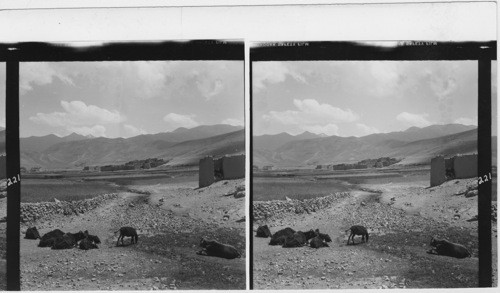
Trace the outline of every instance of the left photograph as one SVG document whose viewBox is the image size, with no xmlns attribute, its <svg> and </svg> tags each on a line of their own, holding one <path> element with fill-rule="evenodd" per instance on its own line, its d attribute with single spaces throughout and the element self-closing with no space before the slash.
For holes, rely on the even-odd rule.
<svg viewBox="0 0 500 293">
<path fill-rule="evenodd" d="M 185 60 L 172 60 L 19 62 L 19 79 L 21 194 L 21 224 L 20 246 L 21 290 L 127 290 L 246 289 L 245 209 L 244 60 L 224 60 L 224 50 L 222 45 L 217 50 L 222 57 L 195 58 L 191 55 Z"/>
</svg>

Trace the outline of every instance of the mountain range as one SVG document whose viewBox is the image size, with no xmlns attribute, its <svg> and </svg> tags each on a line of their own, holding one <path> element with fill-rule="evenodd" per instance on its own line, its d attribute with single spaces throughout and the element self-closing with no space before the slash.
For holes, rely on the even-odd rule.
<svg viewBox="0 0 500 293">
<path fill-rule="evenodd" d="M 20 139 L 21 155 L 21 166 L 28 168 L 38 166 L 44 169 L 69 169 L 82 168 L 86 166 L 121 164 L 135 160 L 151 158 L 161 158 L 170 162 L 166 165 L 197 165 L 199 160 L 207 155 L 218 156 L 245 153 L 244 132 L 243 127 L 219 124 L 208 126 L 204 125 L 189 129 L 185 128 L 179 128 L 171 132 L 141 135 L 129 138 L 86 137 L 74 133 L 63 138 L 52 134 L 38 137 L 34 136 Z"/>
<path fill-rule="evenodd" d="M 305 133 L 309 138 L 303 140 L 302 135 L 294 136 L 284 133 L 269 135 L 255 136 L 253 142 L 253 164 L 258 166 L 271 165 L 282 167 L 295 167 L 325 164 L 354 163 L 366 159 L 373 159 L 383 157 L 393 157 L 403 160 L 398 164 L 429 164 L 431 158 L 437 155 L 445 155 L 477 153 L 477 128 L 473 126 L 467 126 L 459 124 L 449 124 L 447 125 L 432 125 L 424 128 L 412 127 L 404 131 L 373 134 L 362 137 L 342 137 L 338 136 L 320 137 Z M 494 148 L 496 149 L 496 139 Z"/>
</svg>

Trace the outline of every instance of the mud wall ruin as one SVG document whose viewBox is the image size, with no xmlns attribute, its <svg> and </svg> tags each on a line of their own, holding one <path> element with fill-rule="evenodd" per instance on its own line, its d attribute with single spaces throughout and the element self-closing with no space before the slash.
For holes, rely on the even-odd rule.
<svg viewBox="0 0 500 293">
<path fill-rule="evenodd" d="M 0 179 L 3 179 L 7 177 L 6 172 L 6 156 L 0 156 Z"/>
<path fill-rule="evenodd" d="M 446 180 L 446 173 L 445 160 L 443 156 L 437 156 L 437 157 L 431 159 L 431 168 L 430 181 L 430 185 L 431 187 L 439 185 L 445 182 Z"/>
<path fill-rule="evenodd" d="M 466 155 L 458 156 L 454 157 L 453 164 L 454 171 L 455 177 L 460 179 L 465 178 L 478 177 L 478 161 L 477 154 L 473 154 L 471 155 Z"/>
<path fill-rule="evenodd" d="M 215 182 L 215 175 L 214 162 L 213 158 L 209 156 L 204 158 L 199 161 L 199 186 L 200 188 L 208 186 Z"/>
<path fill-rule="evenodd" d="M 222 160 L 222 171 L 223 179 L 233 179 L 244 178 L 245 176 L 245 155 L 236 155 L 238 156 L 223 157 Z"/>
<path fill-rule="evenodd" d="M 437 156 L 431 160 L 431 187 L 439 185 L 450 179 L 461 179 L 468 178 L 477 177 L 478 165 L 478 161 L 477 154 L 472 154 L 470 155 L 460 155 L 445 159 L 443 156 Z"/>
<path fill-rule="evenodd" d="M 236 179 L 245 177 L 245 155 L 238 155 L 234 156 L 225 156 L 218 159 L 214 159 L 210 156 L 204 158 L 200 160 L 199 165 L 199 186 L 200 188 L 208 186 L 217 181 L 227 179 Z"/>
</svg>

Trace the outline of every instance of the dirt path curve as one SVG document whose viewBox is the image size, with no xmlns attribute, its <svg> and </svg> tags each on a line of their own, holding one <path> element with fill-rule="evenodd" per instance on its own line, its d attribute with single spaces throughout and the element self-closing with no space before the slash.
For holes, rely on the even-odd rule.
<svg viewBox="0 0 500 293">
<path fill-rule="evenodd" d="M 473 230 L 463 226 L 459 227 L 415 214 L 408 213 L 380 201 L 384 194 L 356 191 L 349 197 L 340 199 L 334 206 L 310 214 L 290 215 L 285 218 L 268 222 L 272 233 L 287 227 L 303 231 L 319 228 L 321 232 L 329 234 L 333 240 L 328 248 L 314 249 L 309 247 L 289 248 L 268 245 L 269 239 L 254 237 L 254 289 L 283 289 L 368 288 L 438 288 L 477 287 L 477 272 L 478 258 L 457 259 L 426 254 L 431 235 L 442 235 L 453 241 L 458 239 L 477 254 L 477 238 L 473 234 Z M 355 237 L 357 245 L 346 245 L 348 234 L 344 231 L 354 224 L 366 225 L 370 232 L 369 243 L 360 243 L 360 236 Z"/>
<path fill-rule="evenodd" d="M 209 202 L 218 200 L 228 210 L 238 210 L 240 205 L 244 205 L 244 198 L 222 197 L 242 182 L 234 180 L 208 188 L 197 190 L 191 186 L 138 186 L 132 187 L 141 193 L 121 193 L 117 199 L 109 201 L 97 209 L 78 216 L 62 216 L 36 224 L 41 234 L 57 228 L 67 232 L 76 232 L 80 230 L 88 230 L 91 234 L 98 235 L 102 242 L 98 249 L 86 251 L 77 249 L 63 250 L 55 250 L 37 247 L 38 241 L 24 239 L 21 234 L 21 260 L 22 290 L 134 290 L 165 289 L 232 289 L 245 288 L 245 258 L 230 260 L 201 256 L 196 254 L 201 236 L 220 239 L 235 246 L 245 255 L 244 246 L 244 222 L 236 223 L 234 219 L 205 222 L 196 218 L 200 210 L 210 208 Z M 127 225 L 138 228 L 139 244 L 116 247 L 118 235 L 113 233 L 120 227 Z M 187 208 L 184 213 L 177 210 Z M 125 238 L 126 245 L 130 238 Z"/>
</svg>

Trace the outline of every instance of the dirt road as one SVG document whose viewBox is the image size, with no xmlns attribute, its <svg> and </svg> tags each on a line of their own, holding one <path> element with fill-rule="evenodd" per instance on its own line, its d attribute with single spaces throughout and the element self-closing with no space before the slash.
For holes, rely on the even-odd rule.
<svg viewBox="0 0 500 293">
<path fill-rule="evenodd" d="M 455 194 L 455 190 L 463 190 L 471 180 L 457 180 L 441 187 L 429 189 L 427 182 L 413 182 L 409 184 L 375 184 L 360 186 L 366 190 L 380 190 L 376 193 L 361 191 L 355 192 L 349 197 L 339 199 L 337 204 L 332 207 L 309 214 L 293 215 L 267 223 L 271 228 L 271 232 L 287 227 L 302 231 L 319 228 L 321 232 L 329 234 L 333 240 L 328 248 L 314 249 L 309 247 L 289 248 L 268 245 L 269 239 L 254 237 L 254 289 L 293 289 L 350 288 L 455 288 L 476 287 L 478 283 L 477 232 L 477 222 L 467 222 L 468 217 L 472 215 L 477 204 L 477 198 L 466 198 Z M 466 245 L 473 254 L 472 258 L 460 259 L 426 254 L 432 236 L 442 237 Z M 360 236 L 356 236 L 357 245 L 346 245 L 348 234 L 345 230 L 356 224 L 365 225 L 370 232 L 369 243 L 360 243 Z M 457 208 L 461 217 L 456 218 Z"/>
<path fill-rule="evenodd" d="M 92 234 L 99 236 L 102 242 L 98 249 L 86 251 L 77 249 L 63 250 L 54 250 L 37 247 L 38 240 L 25 240 L 21 234 L 21 290 L 127 290 L 172 289 L 245 289 L 245 245 L 244 198 L 235 199 L 232 195 L 236 187 L 244 185 L 244 180 L 230 180 L 218 182 L 207 188 L 197 189 L 197 182 L 186 183 L 175 185 L 129 186 L 140 193 L 121 193 L 116 200 L 112 200 L 97 209 L 78 216 L 61 216 L 36 224 L 41 234 L 57 228 L 67 232 L 76 232 L 80 230 L 87 230 Z M 244 257 L 231 260 L 197 255 L 201 237 L 208 237 L 235 246 Z M 138 228 L 139 240 L 138 244 L 116 247 L 116 241 L 119 236 L 115 232 L 122 226 L 130 226 Z M 21 231 L 25 231 L 27 227 L 22 225 Z M 130 238 L 125 238 L 126 245 Z"/>
</svg>

